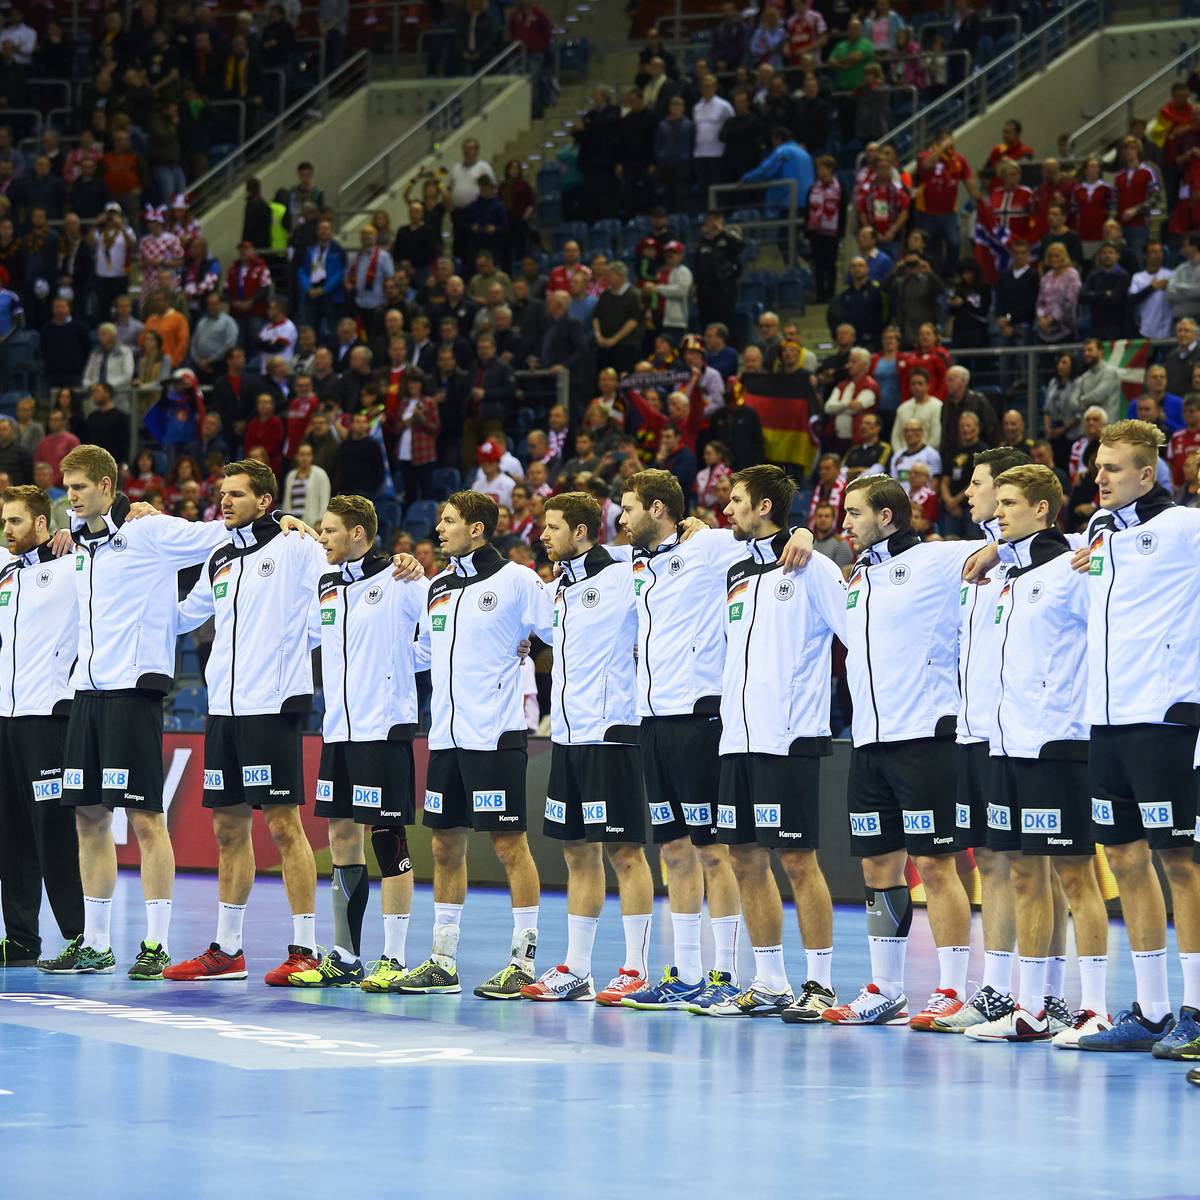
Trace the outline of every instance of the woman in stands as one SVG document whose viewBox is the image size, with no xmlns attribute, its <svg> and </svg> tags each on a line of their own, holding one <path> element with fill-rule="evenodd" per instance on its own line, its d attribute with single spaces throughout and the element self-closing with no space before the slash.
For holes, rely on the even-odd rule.
<svg viewBox="0 0 1200 1200">
<path fill-rule="evenodd" d="M 138 391 L 138 398 L 142 409 L 157 400 L 162 386 L 171 375 L 173 365 L 169 357 L 164 353 L 162 339 L 155 330 L 145 330 L 142 351 L 134 381 Z"/>
<path fill-rule="evenodd" d="M 503 178 L 499 184 L 498 195 L 508 215 L 509 230 L 505 254 L 510 270 L 515 270 L 528 251 L 531 241 L 537 239 L 531 226 L 536 208 L 536 196 L 533 188 L 523 174 L 523 164 L 514 158 L 505 165 Z"/>
<path fill-rule="evenodd" d="M 1046 248 L 1044 268 L 1039 288 L 1037 306 L 1037 330 L 1039 338 L 1046 343 L 1074 341 L 1078 326 L 1078 303 L 1081 286 L 1079 274 L 1072 265 L 1065 247 L 1060 243 L 1054 243 Z"/>
</svg>

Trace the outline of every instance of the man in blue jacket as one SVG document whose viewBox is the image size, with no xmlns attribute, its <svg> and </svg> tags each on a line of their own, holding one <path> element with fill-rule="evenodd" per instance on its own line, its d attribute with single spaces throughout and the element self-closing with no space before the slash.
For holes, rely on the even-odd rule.
<svg viewBox="0 0 1200 1200">
<path fill-rule="evenodd" d="M 785 126 L 777 126 L 772 131 L 773 151 L 757 166 L 742 177 L 742 183 L 793 179 L 797 182 L 796 206 L 798 217 L 803 220 L 809 191 L 815 179 L 814 165 L 809 152 L 795 140 L 790 131 Z M 765 208 L 785 211 L 789 205 L 789 189 L 784 187 L 770 189 L 766 194 Z"/>
<path fill-rule="evenodd" d="M 319 338 L 332 338 L 345 303 L 344 281 L 347 267 L 347 258 L 344 250 L 334 238 L 332 222 L 323 219 L 318 225 L 316 242 L 305 252 L 298 271 L 298 280 L 303 314 L 302 323 L 313 327 Z"/>
</svg>

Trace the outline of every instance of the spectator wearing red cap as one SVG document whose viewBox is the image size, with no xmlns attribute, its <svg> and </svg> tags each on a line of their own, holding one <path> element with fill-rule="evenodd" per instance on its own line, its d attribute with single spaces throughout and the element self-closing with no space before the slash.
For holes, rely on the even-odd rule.
<svg viewBox="0 0 1200 1200">
<path fill-rule="evenodd" d="M 500 441 L 490 439 L 485 441 L 477 448 L 476 455 L 480 474 L 476 476 L 474 489 L 493 498 L 497 504 L 511 508 L 512 494 L 517 481 L 501 471 L 501 463 L 505 453 Z"/>
<path fill-rule="evenodd" d="M 661 324 L 662 331 L 676 343 L 688 332 L 688 308 L 693 285 L 692 271 L 683 263 L 684 247 L 680 241 L 672 240 L 664 246 L 663 263 L 658 282 L 653 287 L 653 292 L 663 300 Z"/>
</svg>

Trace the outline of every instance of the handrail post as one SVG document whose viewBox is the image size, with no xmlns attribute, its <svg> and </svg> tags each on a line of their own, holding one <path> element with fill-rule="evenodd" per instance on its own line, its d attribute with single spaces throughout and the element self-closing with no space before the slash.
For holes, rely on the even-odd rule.
<svg viewBox="0 0 1200 1200">
<path fill-rule="evenodd" d="M 1027 411 L 1026 428 L 1031 430 L 1035 429 L 1038 407 L 1036 360 L 1036 347 L 1026 347 L 1025 359 Z"/>
</svg>

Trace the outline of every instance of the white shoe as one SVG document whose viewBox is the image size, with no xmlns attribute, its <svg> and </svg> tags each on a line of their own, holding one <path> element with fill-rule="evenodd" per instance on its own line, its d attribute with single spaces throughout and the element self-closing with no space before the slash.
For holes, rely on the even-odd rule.
<svg viewBox="0 0 1200 1200">
<path fill-rule="evenodd" d="M 1046 1040 L 1050 1035 L 1048 1020 L 1045 1013 L 1034 1015 L 1016 1005 L 1012 1010 L 991 1021 L 969 1027 L 962 1032 L 965 1038 L 985 1042 L 1020 1042 Z"/>
<path fill-rule="evenodd" d="M 1080 1037 L 1106 1031 L 1113 1026 L 1107 1015 L 1097 1014 L 1089 1010 L 1081 1010 L 1074 1015 L 1074 1025 L 1053 1036 L 1052 1043 L 1056 1048 L 1077 1050 Z"/>
<path fill-rule="evenodd" d="M 564 965 L 558 965 L 544 972 L 537 982 L 523 986 L 520 993 L 526 998 L 537 1001 L 593 1001 L 596 997 L 592 975 L 581 976 L 572 972 Z"/>
</svg>

